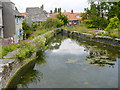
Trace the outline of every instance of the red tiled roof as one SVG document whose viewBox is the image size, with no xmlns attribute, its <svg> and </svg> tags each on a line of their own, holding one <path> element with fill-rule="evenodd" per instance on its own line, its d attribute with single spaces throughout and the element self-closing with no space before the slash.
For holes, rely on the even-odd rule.
<svg viewBox="0 0 120 90">
<path fill-rule="evenodd" d="M 82 13 L 75 13 L 65 12 L 61 14 L 66 15 L 68 16 L 68 20 L 78 20 L 83 18 L 78 18 L 75 16 L 79 15 L 82 15 Z M 50 17 L 56 18 L 56 15 L 59 13 L 51 13 L 53 14 L 49 13 Z"/>
<path fill-rule="evenodd" d="M 21 13 L 22 16 L 23 14 L 23 16 L 27 14 L 25 13 Z"/>
</svg>

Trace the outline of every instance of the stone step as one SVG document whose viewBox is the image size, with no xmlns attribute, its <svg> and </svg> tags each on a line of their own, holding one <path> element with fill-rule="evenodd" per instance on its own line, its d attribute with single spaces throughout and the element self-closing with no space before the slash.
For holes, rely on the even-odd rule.
<svg viewBox="0 0 120 90">
<path fill-rule="evenodd" d="M 15 57 L 17 53 L 18 53 L 20 49 L 17 49 L 13 51 L 8 53 L 7 55 L 3 57 L 4 59 L 11 58 Z"/>
<path fill-rule="evenodd" d="M 4 64 L 11 63 L 16 59 L 0 59 L 0 64 Z"/>
<path fill-rule="evenodd" d="M 0 59 L 0 75 L 2 73 L 5 65 L 8 66 L 10 62 L 11 63 L 16 59 Z"/>
</svg>

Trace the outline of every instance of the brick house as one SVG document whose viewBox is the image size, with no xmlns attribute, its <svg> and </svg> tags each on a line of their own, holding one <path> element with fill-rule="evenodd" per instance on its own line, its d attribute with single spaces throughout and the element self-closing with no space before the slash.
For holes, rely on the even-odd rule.
<svg viewBox="0 0 120 90">
<path fill-rule="evenodd" d="M 74 13 L 72 9 L 71 12 L 62 12 L 62 14 L 68 17 L 68 24 L 69 26 L 73 26 L 79 24 L 80 23 L 82 19 L 81 15 L 83 14 L 81 13 Z M 52 11 L 50 11 L 49 16 L 50 17 L 56 18 L 57 14 L 60 14 L 58 13 L 52 13 Z"/>
</svg>

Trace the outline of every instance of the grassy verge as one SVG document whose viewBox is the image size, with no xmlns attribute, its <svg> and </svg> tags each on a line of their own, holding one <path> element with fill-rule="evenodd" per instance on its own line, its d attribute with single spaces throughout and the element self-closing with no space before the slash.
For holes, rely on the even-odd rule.
<svg viewBox="0 0 120 90">
<path fill-rule="evenodd" d="M 4 56 L 8 54 L 10 52 L 11 52 L 20 47 L 20 46 L 19 42 L 18 44 L 11 44 L 7 46 L 8 45 L 2 46 L 2 50 L 1 48 L 0 51 L 1 57 L 0 57 L 2 60 L 3 56 Z"/>
<path fill-rule="evenodd" d="M 87 33 L 91 31 L 95 30 L 95 28 L 87 28 L 84 24 L 80 24 L 78 25 L 77 25 L 73 27 L 63 26 L 62 29 L 66 29 L 70 31 L 76 31 L 80 33 Z"/>
<path fill-rule="evenodd" d="M 33 33 L 28 39 L 30 40 L 35 38 L 37 36 L 44 34 L 49 31 L 55 28 L 49 28 L 47 29 L 36 29 L 35 33 L 34 31 Z"/>
<path fill-rule="evenodd" d="M 83 24 L 78 24 L 80 25 L 77 25 L 73 27 L 71 27 L 63 26 L 62 29 L 66 29 L 70 31 L 76 31 L 80 33 L 86 33 L 90 34 L 94 36 L 99 35 L 104 36 L 108 36 L 114 38 L 120 38 L 120 34 L 119 36 L 120 31 L 117 29 L 110 31 L 112 32 L 104 33 L 100 31 L 102 30 L 96 31 L 95 30 L 97 29 L 93 28 L 86 28 L 88 27 Z"/>
<path fill-rule="evenodd" d="M 31 47 L 30 43 L 26 42 L 22 42 L 24 43 L 21 43 L 20 51 L 16 54 L 16 58 L 21 61 L 22 60 L 23 60 L 30 57 L 32 54 L 33 53 L 36 51 L 36 47 L 34 45 L 32 46 Z"/>
</svg>

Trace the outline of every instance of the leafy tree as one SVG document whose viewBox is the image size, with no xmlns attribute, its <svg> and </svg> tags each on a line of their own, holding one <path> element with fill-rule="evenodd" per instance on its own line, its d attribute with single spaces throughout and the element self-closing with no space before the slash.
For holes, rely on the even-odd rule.
<svg viewBox="0 0 120 90">
<path fill-rule="evenodd" d="M 43 29 L 44 28 L 53 28 L 51 27 L 56 28 L 60 27 L 64 24 L 63 21 L 55 18 L 54 18 L 48 18 L 46 21 L 42 22 Z"/>
<path fill-rule="evenodd" d="M 32 22 L 32 25 L 33 29 L 37 28 L 38 24 L 37 26 L 36 22 Z"/>
<path fill-rule="evenodd" d="M 108 16 L 107 14 L 108 18 L 108 19 L 112 18 L 116 16 L 120 19 L 120 1 L 118 2 L 113 2 L 109 3 L 110 8 L 109 6 Z"/>
<path fill-rule="evenodd" d="M 32 31 L 32 30 L 26 22 L 23 22 L 22 25 L 22 27 L 24 31 L 24 36 L 23 34 L 24 38 L 24 39 L 29 37 L 31 35 Z M 26 34 L 26 38 L 25 36 Z"/>
<path fill-rule="evenodd" d="M 29 25 L 25 22 L 23 22 L 22 25 L 23 30 L 25 31 L 30 30 L 30 29 Z"/>
<path fill-rule="evenodd" d="M 57 13 L 58 12 L 57 8 L 55 8 L 54 13 Z"/>
<path fill-rule="evenodd" d="M 104 2 L 101 0 L 88 0 L 90 4 L 90 9 L 86 8 L 85 7 L 86 15 L 83 15 L 83 19 L 84 18 L 90 19 L 88 20 L 83 21 L 88 25 L 88 27 L 98 28 L 101 29 L 105 29 L 107 26 L 110 18 L 115 17 L 113 16 L 118 16 L 119 18 L 120 12 L 119 14 L 120 8 L 119 10 L 117 2 Z M 96 3 L 93 1 L 98 1 Z"/>
<path fill-rule="evenodd" d="M 109 24 L 105 30 L 109 30 L 107 31 L 113 30 L 119 27 L 119 20 L 117 16 L 115 16 L 115 17 L 110 19 L 110 23 Z"/>
<path fill-rule="evenodd" d="M 58 19 L 62 21 L 63 21 L 63 22 L 65 26 L 68 22 L 68 17 L 60 13 L 57 15 L 57 19 Z"/>
<path fill-rule="evenodd" d="M 58 13 L 61 13 L 61 8 L 58 8 Z"/>
</svg>

